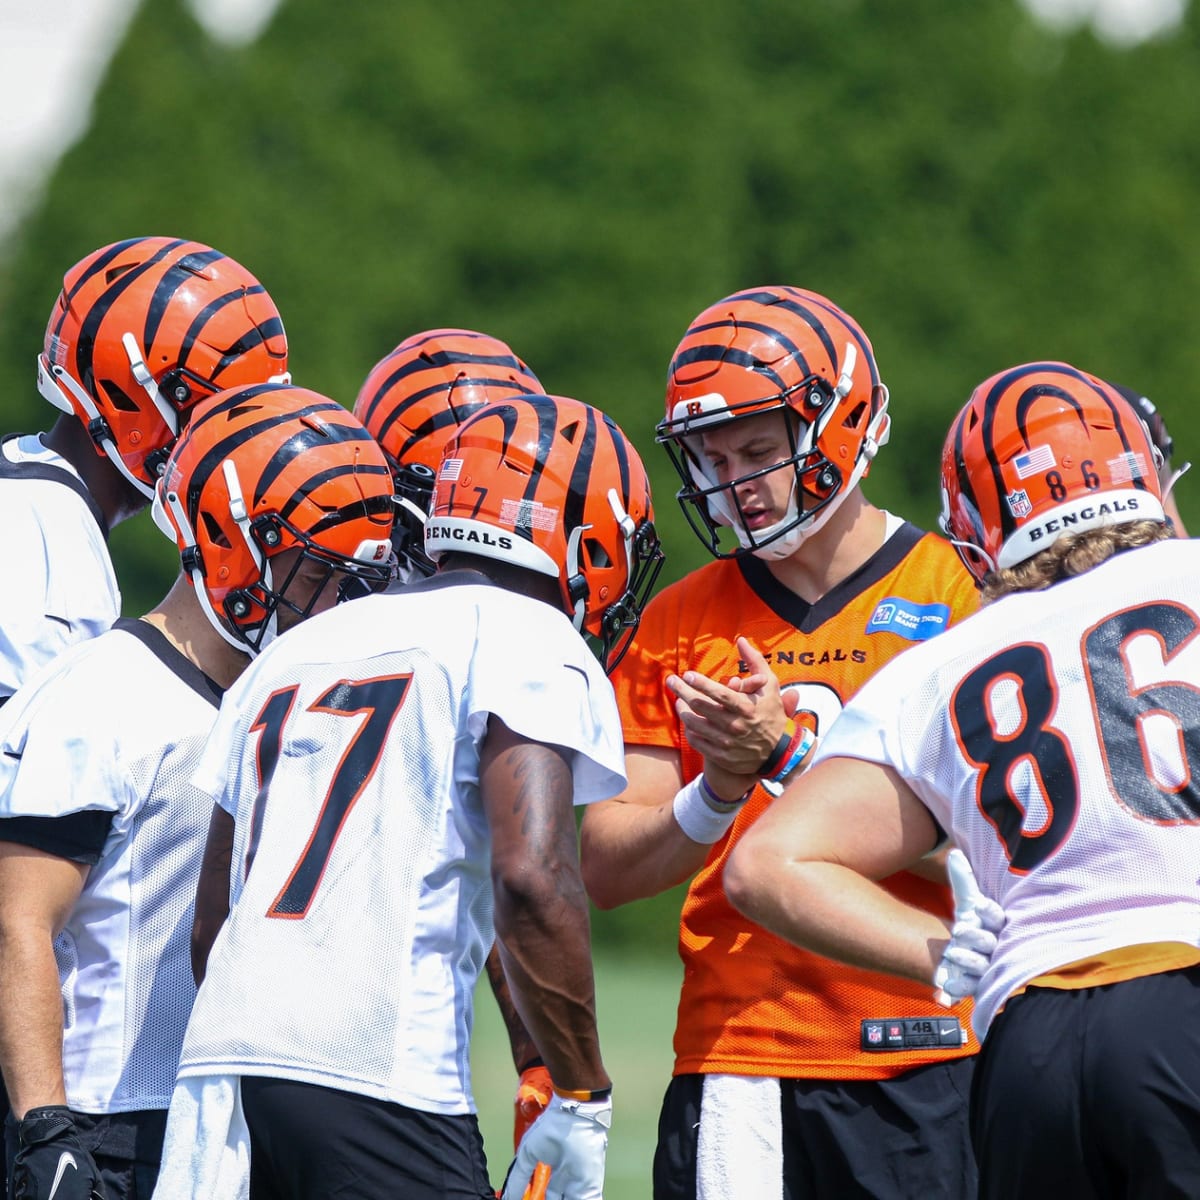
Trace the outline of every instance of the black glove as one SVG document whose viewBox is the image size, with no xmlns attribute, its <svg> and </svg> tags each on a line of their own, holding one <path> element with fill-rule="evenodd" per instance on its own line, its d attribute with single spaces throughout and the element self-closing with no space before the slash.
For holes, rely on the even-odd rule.
<svg viewBox="0 0 1200 1200">
<path fill-rule="evenodd" d="M 82 1147 L 72 1114 L 66 1106 L 47 1106 L 29 1110 L 18 1125 L 19 1149 L 12 1164 L 10 1200 L 106 1200 L 106 1192 L 93 1157 Z"/>
</svg>

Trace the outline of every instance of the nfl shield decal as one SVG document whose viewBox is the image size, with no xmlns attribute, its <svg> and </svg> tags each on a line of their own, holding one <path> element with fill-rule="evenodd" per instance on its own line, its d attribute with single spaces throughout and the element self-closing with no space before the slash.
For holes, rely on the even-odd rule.
<svg viewBox="0 0 1200 1200">
<path fill-rule="evenodd" d="M 1011 514 L 1016 519 L 1022 519 L 1033 510 L 1026 490 L 1022 489 L 1013 491 L 1006 496 L 1006 501 Z"/>
</svg>

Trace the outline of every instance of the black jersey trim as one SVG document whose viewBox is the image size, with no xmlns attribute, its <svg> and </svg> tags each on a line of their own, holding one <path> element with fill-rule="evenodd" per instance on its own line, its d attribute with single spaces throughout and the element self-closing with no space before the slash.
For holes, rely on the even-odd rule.
<svg viewBox="0 0 1200 1200">
<path fill-rule="evenodd" d="M 113 624 L 112 629 L 122 631 L 139 640 L 160 662 L 186 685 L 215 707 L 219 706 L 225 690 L 171 644 L 160 630 L 140 619 L 120 618 Z"/>
<path fill-rule="evenodd" d="M 99 862 L 115 815 L 112 811 L 84 810 L 58 816 L 24 816 L 0 818 L 0 840 L 30 847 L 56 857 L 91 865 Z"/>
<path fill-rule="evenodd" d="M 926 534 L 906 520 L 869 560 L 812 605 L 786 587 L 771 573 L 767 562 L 751 554 L 743 554 L 735 560 L 745 582 L 762 602 L 784 621 L 800 632 L 811 633 L 848 607 L 854 599 L 872 587 L 892 572 Z"/>
<path fill-rule="evenodd" d="M 25 461 L 15 463 L 9 460 L 3 451 L 3 444 L 26 435 L 18 434 L 7 435 L 0 440 L 0 478 L 19 479 L 40 479 L 58 482 L 73 490 L 85 503 L 99 527 L 105 540 L 109 538 L 109 528 L 99 505 L 90 491 L 80 478 L 65 468 L 49 463 Z"/>
</svg>

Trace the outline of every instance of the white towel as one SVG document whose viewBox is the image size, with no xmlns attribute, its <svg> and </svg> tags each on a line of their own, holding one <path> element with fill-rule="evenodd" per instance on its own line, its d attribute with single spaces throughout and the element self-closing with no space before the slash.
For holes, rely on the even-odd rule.
<svg viewBox="0 0 1200 1200">
<path fill-rule="evenodd" d="M 161 1168 L 152 1200 L 249 1200 L 250 1138 L 240 1102 L 240 1080 L 238 1076 L 193 1076 L 176 1081 L 168 1115 Z"/>
<path fill-rule="evenodd" d="M 704 1077 L 697 1151 L 697 1200 L 781 1200 L 783 1193 L 783 1163 L 780 1083 L 776 1078 L 708 1075 Z"/>
</svg>

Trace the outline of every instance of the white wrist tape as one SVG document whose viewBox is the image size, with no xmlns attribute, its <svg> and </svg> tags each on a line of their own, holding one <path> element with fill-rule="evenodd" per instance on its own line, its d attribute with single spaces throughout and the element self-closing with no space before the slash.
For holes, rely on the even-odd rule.
<svg viewBox="0 0 1200 1200">
<path fill-rule="evenodd" d="M 703 783 L 703 775 L 698 775 L 678 791 L 673 799 L 673 813 L 676 821 L 685 834 L 692 840 L 701 844 L 712 844 L 720 840 L 730 828 L 745 797 L 716 809 L 708 798 Z"/>
</svg>

